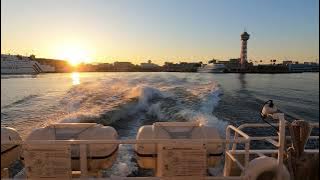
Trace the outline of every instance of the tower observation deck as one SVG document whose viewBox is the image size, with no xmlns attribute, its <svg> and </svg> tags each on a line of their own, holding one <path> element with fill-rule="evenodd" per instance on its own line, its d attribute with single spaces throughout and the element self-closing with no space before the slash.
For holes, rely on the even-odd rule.
<svg viewBox="0 0 320 180">
<path fill-rule="evenodd" d="M 247 57 L 247 42 L 250 36 L 247 32 L 243 32 L 241 35 L 241 50 L 240 59 L 241 69 L 246 69 Z"/>
</svg>

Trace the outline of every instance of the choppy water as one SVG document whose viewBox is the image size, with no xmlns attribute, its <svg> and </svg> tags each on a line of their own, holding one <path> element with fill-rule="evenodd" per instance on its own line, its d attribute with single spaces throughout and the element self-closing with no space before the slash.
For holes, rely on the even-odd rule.
<svg viewBox="0 0 320 180">
<path fill-rule="evenodd" d="M 1 126 L 8 126 L 16 128 L 24 138 L 32 129 L 56 122 L 95 122 L 115 127 L 121 138 L 134 138 L 140 126 L 159 121 L 200 121 L 216 127 L 223 133 L 227 124 L 233 124 L 238 125 L 245 122 L 259 122 L 259 111 L 263 102 L 269 99 L 273 99 L 276 105 L 284 112 L 293 117 L 319 123 L 319 73 L 283 74 L 222 74 L 188 73 L 74 73 L 72 74 L 46 74 L 35 76 L 1 76 Z M 135 171 L 137 167 L 131 159 L 131 153 L 124 155 L 118 161 L 116 169 L 126 163 L 129 168 L 129 172 Z M 128 147 L 124 146 L 119 150 L 126 151 Z"/>
</svg>

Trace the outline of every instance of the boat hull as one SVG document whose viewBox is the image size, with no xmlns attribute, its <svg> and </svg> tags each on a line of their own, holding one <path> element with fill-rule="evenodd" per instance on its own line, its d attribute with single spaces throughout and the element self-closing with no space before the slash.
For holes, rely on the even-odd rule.
<svg viewBox="0 0 320 180">
<path fill-rule="evenodd" d="M 12 141 L 20 141 L 22 140 L 20 136 L 17 131 L 11 128 L 5 127 L 3 128 L 1 128 L 1 169 L 6 168 L 7 168 L 13 163 L 20 158 L 21 152 L 22 150 L 21 145 L 8 144 Z"/>
</svg>

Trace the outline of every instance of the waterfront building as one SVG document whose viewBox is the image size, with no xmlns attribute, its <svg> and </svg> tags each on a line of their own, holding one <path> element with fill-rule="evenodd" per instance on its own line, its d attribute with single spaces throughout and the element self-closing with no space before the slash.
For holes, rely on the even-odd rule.
<svg viewBox="0 0 320 180">
<path fill-rule="evenodd" d="M 117 71 L 131 71 L 135 66 L 130 62 L 114 62 L 114 69 Z"/>
<path fill-rule="evenodd" d="M 198 67 L 202 66 L 201 65 L 200 63 L 193 63 L 181 62 L 178 64 L 173 63 L 169 62 L 165 62 L 165 65 L 162 67 L 164 67 L 164 71 L 171 72 L 197 72 Z"/>
<path fill-rule="evenodd" d="M 96 65 L 97 72 L 98 71 L 103 72 L 107 71 L 111 71 L 113 69 L 113 65 L 109 63 L 100 63 Z"/>
<path fill-rule="evenodd" d="M 99 65 L 88 64 L 82 63 L 78 65 L 75 69 L 76 71 L 83 72 L 94 72 L 99 71 L 98 66 Z"/>
<path fill-rule="evenodd" d="M 319 72 L 319 64 L 315 64 L 317 63 L 313 64 L 289 64 L 288 66 L 288 70 L 291 72 Z"/>
<path fill-rule="evenodd" d="M 155 69 L 160 67 L 156 64 L 152 63 L 151 59 L 150 61 L 149 59 L 147 63 L 141 63 L 140 66 L 142 69 Z"/>
<path fill-rule="evenodd" d="M 284 60 L 282 64 L 284 65 L 288 65 L 293 63 L 293 61 L 289 60 L 285 60 L 285 62 Z"/>
<path fill-rule="evenodd" d="M 200 66 L 197 70 L 197 72 L 208 73 L 221 73 L 225 71 L 225 69 L 226 69 L 224 64 L 214 63 L 210 63 L 208 64 L 202 64 L 201 67 Z"/>
<path fill-rule="evenodd" d="M 243 32 L 241 35 L 241 50 L 240 59 L 241 69 L 245 69 L 246 68 L 247 60 L 247 42 L 250 36 L 247 32 Z"/>
<path fill-rule="evenodd" d="M 233 58 L 231 59 L 227 60 L 229 61 L 222 61 L 220 60 L 215 63 L 222 64 L 223 64 L 228 71 L 235 71 L 239 69 L 240 65 L 240 63 L 241 59 L 239 58 Z"/>
<path fill-rule="evenodd" d="M 316 65 L 318 63 L 314 62 L 304 62 L 304 64 Z"/>
<path fill-rule="evenodd" d="M 213 63 L 214 64 L 229 64 L 231 62 L 227 61 L 222 61 L 220 60 Z"/>
</svg>

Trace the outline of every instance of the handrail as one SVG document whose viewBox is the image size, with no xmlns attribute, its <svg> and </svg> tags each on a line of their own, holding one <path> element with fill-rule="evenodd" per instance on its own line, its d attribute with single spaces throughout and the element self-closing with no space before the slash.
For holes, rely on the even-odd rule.
<svg viewBox="0 0 320 180">
<path fill-rule="evenodd" d="M 274 139 L 278 139 L 279 141 L 279 136 L 255 136 L 251 137 L 250 135 L 250 140 L 253 141 L 257 141 L 264 140 L 274 145 L 275 146 L 279 145 L 278 144 Z M 242 130 L 246 128 L 251 128 L 255 127 L 257 128 L 270 127 L 270 125 L 269 124 L 253 123 L 247 123 L 239 126 L 238 129 Z M 319 123 L 309 123 L 312 129 L 315 128 L 319 128 Z M 319 140 L 319 136 L 309 136 L 308 141 L 312 139 L 314 139 Z M 279 123 L 269 123 L 272 125 L 277 127 L 281 124 Z M 283 138 L 287 139 L 291 139 L 291 136 L 286 136 Z M 286 127 L 288 126 L 287 121 L 286 121 L 285 125 Z"/>
<path fill-rule="evenodd" d="M 269 154 L 277 154 L 278 152 L 278 150 L 276 149 L 266 149 L 268 150 L 264 149 L 260 150 L 261 149 L 255 149 L 253 150 L 249 150 L 249 153 L 252 154 L 260 153 Z M 308 149 L 304 151 L 305 153 L 310 154 L 315 153 L 319 153 L 319 150 L 312 149 Z M 237 151 L 230 153 L 233 154 L 237 154 L 235 155 L 241 154 L 245 154 L 245 150 L 237 150 Z"/>
<path fill-rule="evenodd" d="M 262 124 L 255 123 L 251 124 L 243 124 L 238 127 L 228 125 L 226 129 L 226 139 L 143 139 L 145 140 L 129 139 L 124 140 L 118 139 L 114 140 L 110 139 L 104 140 L 34 140 L 12 141 L 0 144 L 14 144 L 18 145 L 37 144 L 50 144 L 65 145 L 69 145 L 80 144 L 80 153 L 82 157 L 80 160 L 81 176 L 87 176 L 87 168 L 86 149 L 89 144 L 157 144 L 170 142 L 171 143 L 203 143 L 209 144 L 213 143 L 226 145 L 225 154 L 226 157 L 230 157 L 232 161 L 236 163 L 241 170 L 244 171 L 249 163 L 249 154 L 258 154 L 259 156 L 272 153 L 281 154 L 281 148 L 273 150 L 269 149 L 261 150 L 250 150 L 250 142 L 253 141 L 263 140 L 267 140 L 275 145 L 277 142 L 272 139 L 279 139 L 279 136 L 265 136 L 261 137 L 255 136 L 252 137 L 242 131 L 242 129 L 252 127 L 269 127 L 269 124 Z M 230 143 L 236 144 L 239 143 L 245 143 L 245 150 L 237 150 L 232 148 L 232 151 L 230 151 Z M 244 176 L 236 177 L 204 177 L 204 179 L 240 179 Z M 236 157 L 237 154 L 244 154 L 245 158 L 244 167 Z M 308 153 L 315 153 L 320 152 L 317 150 L 309 149 L 305 151 Z M 235 134 L 234 139 L 230 139 L 230 131 L 234 131 Z M 319 127 L 319 124 L 315 123 L 309 123 L 313 127 Z M 310 136 L 309 139 L 319 139 L 319 136 Z M 280 126 L 280 123 L 271 123 L 275 126 Z M 283 136 L 282 139 L 286 139 L 290 138 L 290 136 Z M 282 159 L 277 159 L 281 161 L 278 163 L 282 163 Z M 282 128 L 287 124 L 283 123 Z M 238 137 L 239 134 L 243 137 Z"/>
<path fill-rule="evenodd" d="M 1 142 L 2 146 L 4 144 L 13 145 L 34 144 L 51 144 L 55 143 L 60 144 L 110 144 L 146 144 L 161 143 L 170 141 L 171 142 L 179 143 L 183 143 L 187 141 L 190 142 L 190 140 L 178 139 L 174 140 L 174 141 L 166 139 L 148 139 L 146 140 L 39 140 L 17 141 L 11 141 L 4 143 Z M 248 141 L 248 140 L 241 138 L 239 138 L 235 140 L 229 139 L 231 140 L 207 139 L 209 140 L 197 139 L 192 139 L 191 142 L 195 142 L 200 143 L 198 142 L 211 144 L 212 143 L 244 143 Z M 277 139 L 280 137 L 276 136 L 263 136 L 259 137 L 250 137 L 250 141 L 259 141 L 269 139 Z M 310 136 L 309 139 L 319 139 L 319 136 Z M 286 135 L 286 139 L 290 139 L 291 137 Z"/>
<path fill-rule="evenodd" d="M 148 144 L 159 143 L 167 141 L 166 139 L 157 139 L 151 140 L 153 139 L 149 139 L 147 140 L 38 140 L 18 141 L 12 141 L 0 144 L 11 144 L 15 145 L 24 144 L 38 144 L 36 143 L 45 144 L 59 143 L 66 144 L 82 144 L 86 143 L 101 144 L 133 144 L 137 143 Z M 198 142 L 200 141 L 206 143 L 243 143 L 247 141 L 247 140 L 239 138 L 238 140 L 218 140 L 209 139 L 211 140 L 196 139 L 192 139 L 192 141 L 196 141 Z M 266 138 L 273 139 L 277 139 L 280 137 L 276 136 L 259 136 L 261 137 L 256 136 L 252 137 L 250 135 L 250 141 L 258 141 L 268 139 Z M 319 139 L 319 136 L 310 136 L 309 139 Z M 176 139 L 175 142 L 183 142 L 188 140 L 179 139 Z M 290 139 L 291 137 L 286 135 L 286 139 Z M 158 142 L 153 142 L 156 140 Z"/>
<path fill-rule="evenodd" d="M 236 128 L 236 127 L 232 125 L 228 125 L 227 128 L 227 129 L 231 129 L 238 133 L 247 139 L 251 139 L 250 138 L 247 134 L 242 131 L 240 130 L 242 129 Z"/>
<path fill-rule="evenodd" d="M 229 134 L 229 129 L 231 129 L 235 131 L 234 140 L 238 139 L 238 134 L 239 134 L 241 135 L 249 141 L 250 141 L 250 137 L 245 133 L 239 129 L 232 125 L 228 125 L 230 126 L 227 126 L 227 130 L 226 130 Z M 236 144 L 234 143 L 233 143 L 232 150 L 233 152 L 236 148 Z"/>
<path fill-rule="evenodd" d="M 270 125 L 269 124 L 257 123 L 245 123 L 247 124 L 243 124 L 237 127 L 237 128 L 241 130 L 245 128 L 254 127 L 270 127 Z M 319 128 L 319 124 L 317 123 L 308 123 L 312 126 L 311 127 Z M 279 126 L 279 123 L 269 123 L 274 126 Z"/>
<path fill-rule="evenodd" d="M 230 158 L 233 162 L 235 162 L 242 171 L 246 170 L 245 169 L 241 163 L 229 152 L 226 152 L 226 153 Z"/>
<path fill-rule="evenodd" d="M 226 143 L 225 152 L 226 159 L 228 157 L 230 157 L 231 160 L 235 162 L 242 171 L 248 166 L 249 162 L 249 156 L 250 140 L 251 140 L 249 136 L 245 133 L 239 129 L 232 125 L 228 125 L 226 129 L 226 140 L 229 140 L 230 138 L 230 130 L 232 130 L 235 132 L 235 136 L 233 140 L 238 140 L 238 134 L 239 134 L 248 142 L 245 142 L 245 157 L 244 168 L 243 166 L 233 155 L 229 150 L 229 143 Z M 231 164 L 227 162 L 225 164 L 224 172 L 224 176 L 228 176 L 231 169 Z M 232 152 L 235 150 L 235 143 L 233 143 Z"/>
<path fill-rule="evenodd" d="M 272 139 L 279 139 L 279 137 L 277 136 L 259 136 L 261 137 L 253 136 L 255 137 L 250 137 L 251 139 L 251 141 L 255 141 L 264 140 L 267 138 Z M 319 139 L 319 136 L 309 136 L 308 140 L 313 139 Z M 286 136 L 286 139 L 291 139 L 291 136 Z"/>
<path fill-rule="evenodd" d="M 6 144 L 17 144 L 15 145 L 22 144 L 20 145 L 27 144 L 152 144 L 156 143 L 156 144 L 169 142 L 172 143 L 206 143 L 210 144 L 215 143 L 245 143 L 249 141 L 246 139 L 240 138 L 242 139 L 235 140 L 215 139 L 151 139 L 137 140 L 133 139 L 123 140 L 75 140 L 34 140 L 16 141 L 12 141 L 4 143 Z"/>
</svg>

